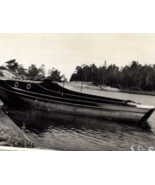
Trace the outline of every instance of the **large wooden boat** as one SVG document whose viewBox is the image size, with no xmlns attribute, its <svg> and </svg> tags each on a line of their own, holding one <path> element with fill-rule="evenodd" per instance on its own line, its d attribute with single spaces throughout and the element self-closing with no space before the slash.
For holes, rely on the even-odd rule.
<svg viewBox="0 0 155 185">
<path fill-rule="evenodd" d="M 22 80 L 16 80 L 18 79 L 10 80 L 0 79 L 0 99 L 6 104 L 11 104 L 16 106 L 27 107 L 47 111 L 52 114 L 56 113 L 55 112 L 68 114 L 72 115 L 93 117 L 98 118 L 114 120 L 118 121 L 143 122 L 147 121 L 155 109 L 155 106 L 148 106 L 140 104 L 127 100 L 123 100 L 110 98 L 82 93 L 73 91 L 67 89 L 55 82 L 50 79 L 46 79 L 38 81 Z"/>
</svg>

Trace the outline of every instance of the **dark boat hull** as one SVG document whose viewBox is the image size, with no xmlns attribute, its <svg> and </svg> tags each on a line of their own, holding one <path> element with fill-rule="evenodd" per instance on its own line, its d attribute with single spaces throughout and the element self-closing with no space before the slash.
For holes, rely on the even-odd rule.
<svg viewBox="0 0 155 185">
<path fill-rule="evenodd" d="M 38 109 L 39 110 L 43 110 L 49 112 L 50 114 L 54 114 L 54 112 L 62 113 L 80 116 L 94 117 L 97 118 L 114 120 L 119 121 L 138 122 L 142 122 L 146 121 L 150 116 L 154 110 L 153 108 L 141 108 L 123 103 L 122 100 L 109 99 L 96 96 L 85 95 L 84 99 L 82 94 L 64 90 L 64 92 L 62 95 L 62 89 L 57 87 L 55 93 L 53 90 L 49 90 L 42 86 L 43 84 L 35 84 L 32 82 L 17 82 L 21 83 L 21 88 L 17 88 L 13 87 L 12 81 L 8 81 L 7 83 L 3 81 L 0 85 L 0 97 L 4 103 L 25 107 Z M 24 89 L 22 87 L 26 87 L 27 83 L 31 85 L 32 90 Z M 36 92 L 39 90 L 41 93 Z"/>
</svg>

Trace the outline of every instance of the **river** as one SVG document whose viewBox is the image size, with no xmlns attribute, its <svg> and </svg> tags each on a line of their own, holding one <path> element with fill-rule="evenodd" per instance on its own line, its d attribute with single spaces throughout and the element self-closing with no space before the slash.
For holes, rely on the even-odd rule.
<svg viewBox="0 0 155 185">
<path fill-rule="evenodd" d="M 105 151 L 109 150 L 122 151 L 138 150 L 149 150 L 150 146 L 150 149 L 155 150 L 155 111 L 148 120 L 148 124 L 144 125 L 138 125 L 131 123 L 123 123 L 110 121 L 91 118 L 70 116 L 70 115 L 57 114 L 53 114 L 51 119 L 45 118 L 41 116 L 36 116 L 35 111 L 20 109 L 21 110 L 12 111 L 12 109 L 5 111 L 12 119 L 26 134 L 30 140 L 34 143 L 35 147 L 40 148 L 53 149 L 58 150 L 77 151 L 81 150 L 94 151 Z M 155 105 L 155 97 L 153 96 L 130 94 L 118 92 L 112 92 L 83 88 L 84 93 L 96 94 L 102 96 L 128 100 L 132 100 L 138 102 L 148 105 Z M 70 89 L 80 91 L 80 87 L 71 86 Z"/>
</svg>

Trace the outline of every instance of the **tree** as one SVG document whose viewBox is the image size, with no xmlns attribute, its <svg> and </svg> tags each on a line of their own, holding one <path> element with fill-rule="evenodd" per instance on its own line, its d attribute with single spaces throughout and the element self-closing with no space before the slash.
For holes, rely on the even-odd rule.
<svg viewBox="0 0 155 185">
<path fill-rule="evenodd" d="M 76 75 L 78 74 L 74 73 L 71 75 L 70 81 L 77 81 L 78 76 Z"/>
<path fill-rule="evenodd" d="M 40 68 L 39 66 L 38 73 L 38 75 L 44 77 L 45 77 L 45 65 L 43 63 Z"/>
<path fill-rule="evenodd" d="M 24 68 L 23 65 L 20 64 L 18 67 L 18 74 L 21 75 L 27 76 L 27 69 Z"/>
<path fill-rule="evenodd" d="M 91 83 L 108 85 L 112 87 L 118 87 L 130 89 L 134 90 L 140 90 L 140 89 L 144 90 L 148 90 L 150 91 L 155 90 L 155 64 L 151 66 L 152 65 L 145 65 L 143 66 L 136 61 L 132 61 L 130 65 L 126 65 L 126 66 L 119 69 L 119 67 L 115 65 L 111 65 L 107 67 L 104 65 L 99 67 L 99 68 L 94 65 L 96 64 L 91 64 L 90 66 L 84 65 L 78 66 L 77 65 L 76 70 L 72 75 L 70 81 L 89 81 L 93 82 Z"/>
<path fill-rule="evenodd" d="M 67 82 L 67 77 L 66 79 L 65 75 L 61 75 L 60 79 L 62 80 L 60 81 Z"/>
<path fill-rule="evenodd" d="M 48 71 L 48 76 L 50 76 L 54 78 L 60 78 L 60 71 L 56 70 L 58 69 L 53 68 L 49 70 Z"/>
<path fill-rule="evenodd" d="M 9 71 L 16 72 L 17 72 L 18 68 L 18 64 L 14 58 L 13 60 L 11 60 L 4 63 L 6 63 L 6 67 L 7 67 Z"/>
<path fill-rule="evenodd" d="M 31 65 L 28 69 L 28 76 L 30 77 L 34 77 L 38 75 L 39 71 L 37 67 L 35 66 L 37 65 L 32 64 Z"/>
<path fill-rule="evenodd" d="M 6 67 L 2 65 L 1 67 L 0 65 L 0 69 L 4 70 L 8 69 Z"/>
</svg>

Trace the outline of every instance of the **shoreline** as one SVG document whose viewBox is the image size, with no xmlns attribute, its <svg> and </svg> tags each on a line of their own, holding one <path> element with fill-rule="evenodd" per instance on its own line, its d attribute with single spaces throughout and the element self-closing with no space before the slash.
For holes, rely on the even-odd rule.
<svg viewBox="0 0 155 185">
<path fill-rule="evenodd" d="M 146 95 L 155 96 L 155 91 L 144 91 L 134 90 L 120 89 L 108 86 L 97 86 L 93 85 L 89 82 L 83 82 L 82 88 L 84 88 L 94 90 L 98 90 L 110 92 L 115 92 L 126 93 L 133 94 Z M 73 81 L 75 82 L 67 82 L 66 85 L 73 86 L 77 88 L 81 88 L 81 86 L 82 82 L 78 81 L 77 82 Z"/>
<path fill-rule="evenodd" d="M 120 90 L 120 92 L 124 93 L 135 94 L 146 95 L 155 96 L 155 91 L 141 91 L 127 90 Z"/>
</svg>

